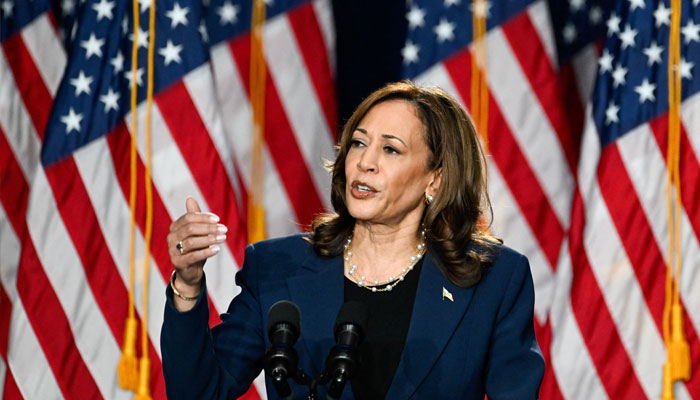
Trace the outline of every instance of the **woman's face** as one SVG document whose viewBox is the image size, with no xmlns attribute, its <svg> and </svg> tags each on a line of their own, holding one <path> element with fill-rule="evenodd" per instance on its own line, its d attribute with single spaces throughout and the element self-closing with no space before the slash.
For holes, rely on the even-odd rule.
<svg viewBox="0 0 700 400">
<path fill-rule="evenodd" d="M 351 145 L 345 161 L 346 183 L 346 201 L 349 212 L 355 219 L 366 222 L 393 225 L 407 222 L 420 221 L 424 207 L 423 200 L 426 192 L 434 195 L 436 187 L 436 172 L 426 170 L 430 152 L 424 138 L 424 128 L 413 107 L 410 103 L 400 100 L 390 100 L 375 105 L 360 122 L 352 135 Z"/>
</svg>

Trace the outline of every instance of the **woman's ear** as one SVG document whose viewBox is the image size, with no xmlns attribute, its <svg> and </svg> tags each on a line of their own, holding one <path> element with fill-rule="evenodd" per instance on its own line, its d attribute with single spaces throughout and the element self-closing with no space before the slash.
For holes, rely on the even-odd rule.
<svg viewBox="0 0 700 400">
<path fill-rule="evenodd" d="M 442 168 L 438 168 L 431 173 L 432 174 L 431 179 L 429 183 L 427 188 L 426 193 L 435 196 L 437 193 L 439 189 L 441 183 L 442 177 Z"/>
</svg>

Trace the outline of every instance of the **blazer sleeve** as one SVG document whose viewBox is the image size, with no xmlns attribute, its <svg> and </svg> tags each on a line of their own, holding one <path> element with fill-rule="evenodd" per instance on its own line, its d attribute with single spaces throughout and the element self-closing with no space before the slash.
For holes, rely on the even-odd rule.
<svg viewBox="0 0 700 400">
<path fill-rule="evenodd" d="M 258 300 L 258 267 L 256 263 L 253 245 L 246 247 L 245 261 L 242 268 L 236 275 L 236 282 L 242 291 L 232 300 L 226 313 L 221 315 L 222 322 L 214 328 L 209 328 L 209 312 L 205 279 L 198 301 L 194 308 L 186 312 L 178 312 L 172 301 L 173 292 L 169 285 L 166 290 L 166 303 L 161 336 L 161 347 L 167 398 L 172 399 L 225 399 L 236 398 L 244 394 L 262 369 L 262 363 L 265 347 L 262 325 L 262 316 Z"/>
<path fill-rule="evenodd" d="M 534 290 L 532 278 L 528 261 L 524 256 L 520 256 L 512 269 L 512 274 L 497 312 L 496 323 L 490 345 L 485 378 L 486 393 L 489 399 L 535 399 L 539 397 L 539 389 L 544 373 L 545 366 L 543 357 L 534 334 L 533 318 L 534 306 Z"/>
</svg>

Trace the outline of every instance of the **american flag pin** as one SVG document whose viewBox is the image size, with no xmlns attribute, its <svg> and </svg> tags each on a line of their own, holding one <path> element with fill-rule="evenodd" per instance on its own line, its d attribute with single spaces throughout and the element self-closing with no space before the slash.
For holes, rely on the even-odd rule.
<svg viewBox="0 0 700 400">
<path fill-rule="evenodd" d="M 445 288 L 443 286 L 442 291 L 442 298 L 443 300 L 446 298 L 450 300 L 452 302 L 454 302 L 452 294 Z"/>
</svg>

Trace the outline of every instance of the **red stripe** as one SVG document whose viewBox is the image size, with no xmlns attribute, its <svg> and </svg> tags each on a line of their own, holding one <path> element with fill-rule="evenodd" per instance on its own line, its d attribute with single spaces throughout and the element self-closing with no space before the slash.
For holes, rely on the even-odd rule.
<svg viewBox="0 0 700 400">
<path fill-rule="evenodd" d="M 164 120 L 199 188 L 211 210 L 220 216 L 222 223 L 228 227 L 227 242 L 239 266 L 243 263 L 244 251 L 246 243 L 245 229 L 238 208 L 236 196 L 223 162 L 183 82 L 179 81 L 157 95 L 155 99 Z"/>
<path fill-rule="evenodd" d="M 337 102 L 335 92 L 335 85 L 322 32 L 319 25 L 314 8 L 312 3 L 306 3 L 287 13 L 288 18 L 299 49 L 315 91 L 316 96 L 325 116 L 333 141 L 337 141 L 337 133 L 339 128 L 337 124 Z"/>
<path fill-rule="evenodd" d="M 540 247 L 550 263 L 551 268 L 555 269 L 559 253 L 564 236 L 564 230 L 549 201 L 527 160 L 520 148 L 493 97 L 489 97 L 489 109 L 488 134 L 490 142 L 496 144 L 489 147 L 490 154 L 498 167 L 515 200 L 528 223 Z M 465 104 L 470 104 L 470 89 L 471 66 L 470 55 L 468 51 L 462 51 L 444 63 L 446 69 L 451 77 Z"/>
<path fill-rule="evenodd" d="M 0 186 L 12 189 L 0 191 L 0 201 L 7 212 L 8 218 L 22 247 L 17 274 L 17 289 L 28 319 L 64 396 L 68 398 L 102 398 L 99 390 L 77 350 L 68 320 L 37 256 L 31 239 L 28 234 L 25 216 L 29 193 L 29 188 L 5 138 L 5 133 L 0 130 L 0 165 L 2 172 Z"/>
<path fill-rule="evenodd" d="M 13 306 L 2 284 L 0 284 L 0 355 L 4 361 L 6 366 L 4 381 L 4 385 L 0 393 L 0 397 L 7 400 L 22 399 L 10 366 L 8 356 L 9 334 L 12 311 Z"/>
<path fill-rule="evenodd" d="M 581 334 L 597 372 L 599 378 L 609 398 L 618 399 L 641 399 L 646 397 L 623 345 L 615 324 L 606 304 L 590 265 L 584 246 L 585 212 L 582 197 L 577 187 L 574 196 L 570 235 L 569 254 L 571 258 L 572 272 L 572 285 L 570 293 L 571 306 Z"/>
<path fill-rule="evenodd" d="M 545 399 L 551 399 L 558 400 L 564 398 L 561 392 L 555 376 L 553 367 L 551 361 L 551 349 L 552 331 L 549 318 L 549 316 L 544 324 L 540 324 L 539 320 L 535 319 L 535 324 L 534 324 L 536 336 L 545 361 L 545 374 L 540 389 L 540 398 Z"/>
<path fill-rule="evenodd" d="M 73 158 L 67 157 L 45 169 L 47 178 L 52 189 L 60 215 L 69 234 L 80 259 L 93 295 L 115 339 L 120 346 L 123 342 L 123 334 L 128 308 L 128 293 L 110 253 L 100 227 L 88 194 Z M 164 397 L 164 382 L 161 374 L 155 376 L 151 383 L 153 387 L 163 386 L 162 393 Z M 158 356 L 150 360 L 155 370 L 160 371 L 161 366 Z M 152 344 L 149 338 L 149 353 L 156 354 Z"/>
<path fill-rule="evenodd" d="M 618 232 L 627 255 L 633 268 L 647 305 L 660 335 L 663 335 L 662 323 L 664 305 L 666 266 L 665 261 L 656 241 L 633 184 L 630 179 L 616 143 L 605 148 L 602 153 L 597 173 L 602 196 L 610 213 L 613 222 Z M 698 366 L 700 355 L 700 346 L 693 324 L 685 322 L 685 332 L 690 340 L 691 358 L 693 364 Z M 700 378 L 696 373 L 694 379 L 685 385 L 693 397 L 700 397 Z M 685 311 L 684 307 L 685 320 L 689 321 Z"/>
<path fill-rule="evenodd" d="M 23 399 L 15 380 L 12 372 L 8 366 L 6 373 L 4 386 L 2 392 L 0 392 L 1 397 L 6 400 L 19 400 Z"/>
<path fill-rule="evenodd" d="M 303 156 L 296 141 L 295 136 L 280 100 L 279 96 L 271 76 L 268 71 L 267 77 L 265 107 L 265 140 L 274 164 L 284 186 L 298 222 L 303 226 L 309 226 L 312 221 L 318 213 L 323 212 L 324 208 Z M 250 35 L 245 35 L 237 39 L 230 41 L 229 45 L 246 91 L 250 94 L 249 78 Z"/>
<path fill-rule="evenodd" d="M 164 280 L 168 282 L 172 270 L 172 266 L 167 246 L 167 235 L 172 221 L 158 192 L 154 186 L 153 195 L 153 220 L 158 222 L 153 224 L 152 240 L 151 247 L 153 257 Z M 130 187 L 130 135 L 123 121 L 106 137 L 110 151 L 114 169 L 124 201 L 128 204 Z M 145 231 L 145 193 L 143 180 L 145 168 L 137 154 L 137 188 L 136 221 L 143 236 Z M 210 309 L 210 325 L 220 322 L 218 311 L 213 305 L 210 297 L 209 301 Z"/>
<path fill-rule="evenodd" d="M 577 170 L 580 143 L 583 125 L 583 114 L 584 108 L 580 101 L 573 69 L 570 63 L 560 69 L 558 74 L 549 62 L 549 58 L 528 13 L 524 12 L 500 26 L 512 50 L 529 82 L 531 90 L 539 100 L 542 109 L 545 113 L 558 138 L 572 174 Z"/>
<path fill-rule="evenodd" d="M 38 70 L 20 35 L 16 34 L 11 37 L 2 44 L 8 64 L 13 73 L 15 84 L 40 139 L 43 139 L 45 129 L 49 116 L 53 99 L 43 82 L 43 79 Z"/>
</svg>

